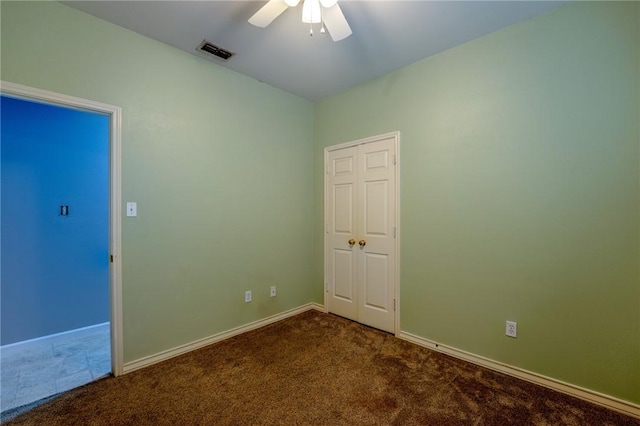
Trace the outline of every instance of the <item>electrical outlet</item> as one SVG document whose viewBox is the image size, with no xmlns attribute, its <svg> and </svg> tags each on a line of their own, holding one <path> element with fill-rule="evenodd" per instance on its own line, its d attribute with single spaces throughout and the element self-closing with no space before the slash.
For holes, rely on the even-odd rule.
<svg viewBox="0 0 640 426">
<path fill-rule="evenodd" d="M 252 301 L 252 292 L 250 291 L 245 291 L 245 302 L 248 303 Z"/>
<path fill-rule="evenodd" d="M 276 286 L 271 286 L 270 289 L 270 297 L 275 297 L 276 295 Z"/>
<path fill-rule="evenodd" d="M 510 321 L 506 321 L 506 335 L 510 337 L 516 338 L 517 336 L 517 323 L 515 322 Z"/>
</svg>

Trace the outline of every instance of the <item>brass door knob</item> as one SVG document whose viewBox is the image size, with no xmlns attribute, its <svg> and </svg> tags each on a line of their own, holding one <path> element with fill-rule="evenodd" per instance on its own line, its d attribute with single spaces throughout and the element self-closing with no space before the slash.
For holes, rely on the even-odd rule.
<svg viewBox="0 0 640 426">
<path fill-rule="evenodd" d="M 366 241 L 364 240 L 360 240 L 359 243 L 360 247 L 364 247 L 366 245 Z"/>
<path fill-rule="evenodd" d="M 352 246 L 356 243 L 355 239 L 351 238 L 348 242 L 349 245 Z"/>
</svg>

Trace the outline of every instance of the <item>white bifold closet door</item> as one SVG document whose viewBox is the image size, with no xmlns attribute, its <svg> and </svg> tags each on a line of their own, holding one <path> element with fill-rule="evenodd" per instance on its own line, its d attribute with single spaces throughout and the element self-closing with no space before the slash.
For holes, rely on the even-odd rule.
<svg viewBox="0 0 640 426">
<path fill-rule="evenodd" d="M 396 275 L 397 260 L 396 251 L 396 174 L 397 136 L 388 136 L 373 141 L 328 151 L 326 169 L 326 207 L 325 216 L 326 260 L 326 301 L 329 312 L 345 317 L 388 332 L 395 332 Z"/>
</svg>

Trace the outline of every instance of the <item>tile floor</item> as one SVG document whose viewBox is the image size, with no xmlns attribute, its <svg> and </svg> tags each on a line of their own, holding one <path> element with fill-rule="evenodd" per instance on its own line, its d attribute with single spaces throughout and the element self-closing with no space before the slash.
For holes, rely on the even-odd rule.
<svg viewBox="0 0 640 426">
<path fill-rule="evenodd" d="M 111 371 L 110 341 L 109 324 L 107 323 L 85 329 L 15 345 L 10 345 L 0 349 L 0 411 L 18 407 L 61 392 L 80 386 L 105 375 Z"/>
</svg>

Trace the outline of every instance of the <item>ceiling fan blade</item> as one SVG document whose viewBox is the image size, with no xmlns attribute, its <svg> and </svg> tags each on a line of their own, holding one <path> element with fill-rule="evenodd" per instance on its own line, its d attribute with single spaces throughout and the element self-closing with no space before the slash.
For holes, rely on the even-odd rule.
<svg viewBox="0 0 640 426">
<path fill-rule="evenodd" d="M 252 17 L 247 21 L 255 26 L 263 28 L 267 26 L 281 14 L 289 7 L 284 0 L 269 0 L 266 5 L 265 5 L 252 16 Z"/>
<path fill-rule="evenodd" d="M 323 20 L 327 30 L 330 34 L 333 41 L 338 41 L 344 39 L 353 33 L 339 5 L 335 3 L 335 5 L 323 10 Z"/>
</svg>

